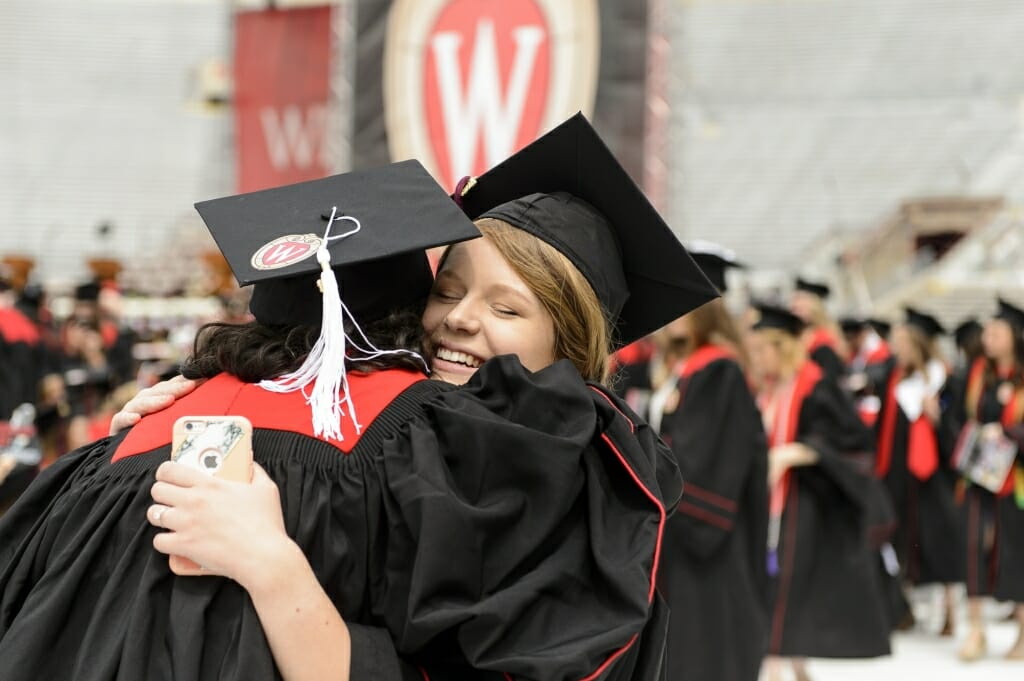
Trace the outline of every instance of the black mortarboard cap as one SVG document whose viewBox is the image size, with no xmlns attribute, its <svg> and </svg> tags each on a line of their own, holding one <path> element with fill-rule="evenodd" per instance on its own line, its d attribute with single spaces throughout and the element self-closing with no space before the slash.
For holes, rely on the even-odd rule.
<svg viewBox="0 0 1024 681">
<path fill-rule="evenodd" d="M 945 330 L 939 321 L 934 316 L 907 306 L 905 309 L 906 316 L 905 323 L 922 331 L 927 337 L 932 338 L 944 334 Z"/>
<path fill-rule="evenodd" d="M 341 298 L 359 323 L 381 318 L 393 309 L 422 300 L 428 293 L 433 279 L 424 249 L 477 237 L 480 233 L 418 162 L 411 160 L 385 166 L 261 191 L 195 203 L 240 285 L 255 284 L 250 308 L 257 320 L 267 324 L 321 324 L 323 302 L 316 286 L 321 270 L 315 255 L 333 211 L 359 220 L 360 232 L 329 243 L 331 266 L 338 281 Z M 343 234 L 355 228 L 353 220 L 336 220 L 332 225 L 331 236 Z"/>
<path fill-rule="evenodd" d="M 883 339 L 887 339 L 891 333 L 892 324 L 885 320 L 877 318 L 867 318 L 866 323 L 873 329 L 877 335 Z"/>
<path fill-rule="evenodd" d="M 843 316 L 838 319 L 838 323 L 844 334 L 852 334 L 857 333 L 864 329 L 866 323 L 862 318 L 851 316 Z"/>
<path fill-rule="evenodd" d="M 805 327 L 805 323 L 796 315 L 787 309 L 776 305 L 764 303 L 755 303 L 754 307 L 759 313 L 758 319 L 751 328 L 755 330 L 766 329 L 777 329 L 795 336 L 800 335 Z"/>
<path fill-rule="evenodd" d="M 801 277 L 803 276 L 798 276 L 796 286 L 797 291 L 805 291 L 813 294 L 819 298 L 827 298 L 831 291 L 828 287 L 828 285 L 820 282 L 812 282 Z"/>
<path fill-rule="evenodd" d="M 100 290 L 100 285 L 94 281 L 90 281 L 76 286 L 74 293 L 74 297 L 75 301 L 92 302 L 98 301 Z"/>
<path fill-rule="evenodd" d="M 1004 320 L 1019 331 L 1024 329 L 1024 310 L 1014 305 L 1001 297 L 997 298 L 998 309 L 995 317 Z"/>
<path fill-rule="evenodd" d="M 723 294 L 727 291 L 726 270 L 731 269 L 744 269 L 745 265 L 737 260 L 734 252 L 716 243 L 700 240 L 690 241 L 686 246 L 692 258 L 715 287 Z"/>
<path fill-rule="evenodd" d="M 30 283 L 24 287 L 19 297 L 19 304 L 29 309 L 37 310 L 41 307 L 45 292 L 42 286 L 37 283 Z"/>
<path fill-rule="evenodd" d="M 492 217 L 509 223 L 551 244 L 577 267 L 590 284 L 616 329 L 616 340 L 621 344 L 631 343 L 719 295 L 674 234 L 580 112 L 467 185 L 457 196 L 469 218 Z"/>
<path fill-rule="evenodd" d="M 815 295 L 823 299 L 827 298 L 830 294 L 830 287 L 823 283 L 810 281 L 798 276 L 795 283 L 796 290 L 804 291 Z"/>
<path fill-rule="evenodd" d="M 973 318 L 969 318 L 958 325 L 954 330 L 954 338 L 957 346 L 962 347 L 972 335 L 979 334 L 982 332 L 983 328 L 979 321 Z"/>
</svg>

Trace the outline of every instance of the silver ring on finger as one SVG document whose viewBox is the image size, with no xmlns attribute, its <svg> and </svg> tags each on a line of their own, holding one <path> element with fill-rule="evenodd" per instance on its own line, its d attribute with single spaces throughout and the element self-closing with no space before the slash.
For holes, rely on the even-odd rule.
<svg viewBox="0 0 1024 681">
<path fill-rule="evenodd" d="M 153 521 L 155 525 L 161 528 L 166 529 L 162 523 L 162 517 L 164 513 L 169 509 L 165 506 L 160 506 L 154 514 Z"/>
</svg>

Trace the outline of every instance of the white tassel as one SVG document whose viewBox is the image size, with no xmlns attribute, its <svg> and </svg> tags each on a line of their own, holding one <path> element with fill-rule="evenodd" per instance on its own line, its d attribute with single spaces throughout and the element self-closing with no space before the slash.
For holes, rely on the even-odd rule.
<svg viewBox="0 0 1024 681">
<path fill-rule="evenodd" d="M 317 251 L 317 260 L 322 269 L 319 283 L 323 300 L 322 328 L 319 337 L 302 365 L 295 371 L 275 379 L 262 380 L 259 385 L 270 392 L 286 393 L 301 390 L 311 408 L 314 434 L 326 440 L 344 441 L 340 420 L 346 415 L 342 405 L 347 406 L 357 434 L 361 433 L 362 427 L 358 420 L 348 386 L 346 366 L 346 357 L 353 361 L 364 361 L 391 354 L 406 354 L 414 356 L 427 368 L 426 363 L 419 354 L 406 350 L 380 350 L 369 341 L 341 299 L 336 277 L 330 265 L 329 242 L 357 234 L 361 229 L 360 221 L 350 216 L 335 216 L 338 208 L 334 207 L 324 237 Z M 348 232 L 334 236 L 329 235 L 335 220 L 351 220 L 356 226 Z M 343 329 L 346 316 L 350 319 L 365 347 L 349 338 Z M 347 343 L 360 353 L 361 357 L 346 356 Z M 306 388 L 310 382 L 314 382 L 312 393 L 306 394 Z"/>
</svg>

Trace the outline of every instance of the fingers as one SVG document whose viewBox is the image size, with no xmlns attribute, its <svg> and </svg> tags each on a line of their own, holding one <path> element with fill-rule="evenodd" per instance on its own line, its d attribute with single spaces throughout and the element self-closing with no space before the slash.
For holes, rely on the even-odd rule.
<svg viewBox="0 0 1024 681">
<path fill-rule="evenodd" d="M 165 461 L 158 468 L 155 475 L 157 481 L 169 483 L 181 487 L 194 487 L 215 481 L 216 477 L 185 464 L 172 461 Z"/>
<path fill-rule="evenodd" d="M 137 423 L 141 417 L 167 408 L 178 399 L 194 391 L 203 381 L 190 380 L 179 375 L 167 381 L 163 381 L 143 390 L 130 400 L 112 420 L 110 434 L 114 434 Z"/>
<path fill-rule="evenodd" d="M 183 506 L 187 504 L 192 500 L 194 496 L 191 492 L 190 488 L 178 486 L 163 482 L 156 482 L 151 488 L 151 497 L 156 503 L 168 506 Z"/>
<path fill-rule="evenodd" d="M 192 392 L 202 381 L 198 381 L 186 378 L 180 375 L 178 375 L 168 380 L 161 381 L 141 391 L 139 395 L 153 396 L 158 395 L 167 395 L 179 398 Z"/>
<path fill-rule="evenodd" d="M 155 535 L 153 541 L 153 546 L 158 552 L 170 555 L 173 551 L 175 542 L 174 541 L 173 533 L 169 532 L 162 532 Z"/>
<path fill-rule="evenodd" d="M 144 391 L 137 395 L 125 405 L 122 411 L 135 413 L 141 415 L 146 415 L 167 407 L 175 401 L 175 396 L 168 393 L 154 392 L 152 393 Z"/>
<path fill-rule="evenodd" d="M 182 397 L 190 393 L 204 381 L 199 381 L 186 378 L 180 375 L 166 381 L 157 384 L 152 388 L 163 394 L 168 394 L 178 398 Z"/>
<path fill-rule="evenodd" d="M 178 532 L 169 531 L 157 533 L 154 537 L 153 546 L 158 552 L 169 555 L 183 555 L 187 550 L 187 542 Z"/>
<path fill-rule="evenodd" d="M 168 461 L 161 464 L 156 473 L 156 481 L 151 488 L 151 496 L 155 502 L 170 506 L 179 506 L 187 504 L 195 498 L 192 488 L 217 486 L 220 482 L 216 478 L 183 464 Z"/>
<path fill-rule="evenodd" d="M 143 391 L 130 400 L 114 417 L 111 422 L 110 434 L 113 435 L 136 424 L 144 416 L 164 409 L 174 403 L 175 397 L 169 394 L 151 394 Z"/>
<path fill-rule="evenodd" d="M 147 510 L 146 517 L 149 522 L 157 528 L 173 530 L 174 528 L 167 523 L 173 522 L 173 514 L 168 513 L 173 510 L 172 507 L 162 504 L 153 504 Z"/>
<path fill-rule="evenodd" d="M 115 435 L 119 432 L 136 424 L 142 418 L 139 414 L 131 412 L 123 412 L 116 413 L 111 422 L 111 426 L 108 435 Z"/>
<path fill-rule="evenodd" d="M 787 464 L 781 460 L 777 459 L 772 459 L 769 463 L 768 477 L 770 486 L 774 487 L 781 479 L 789 468 Z"/>
</svg>

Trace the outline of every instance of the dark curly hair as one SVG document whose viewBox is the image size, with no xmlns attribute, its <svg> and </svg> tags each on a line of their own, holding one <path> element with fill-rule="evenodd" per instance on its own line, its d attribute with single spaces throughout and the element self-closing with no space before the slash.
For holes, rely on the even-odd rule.
<svg viewBox="0 0 1024 681">
<path fill-rule="evenodd" d="M 207 378 L 226 372 L 248 383 L 275 378 L 295 370 L 300 366 L 316 342 L 321 329 L 309 325 L 271 326 L 255 321 L 243 324 L 213 323 L 203 325 L 196 336 L 192 354 L 181 367 L 181 374 L 190 379 Z M 397 310 L 385 317 L 362 326 L 363 332 L 374 345 L 382 349 L 405 349 L 423 355 L 422 304 Z M 368 371 L 396 368 L 424 371 L 425 367 L 416 357 L 403 353 L 379 357 L 368 361 L 345 361 L 349 370 Z M 346 323 L 346 333 L 357 337 L 350 325 Z"/>
</svg>

